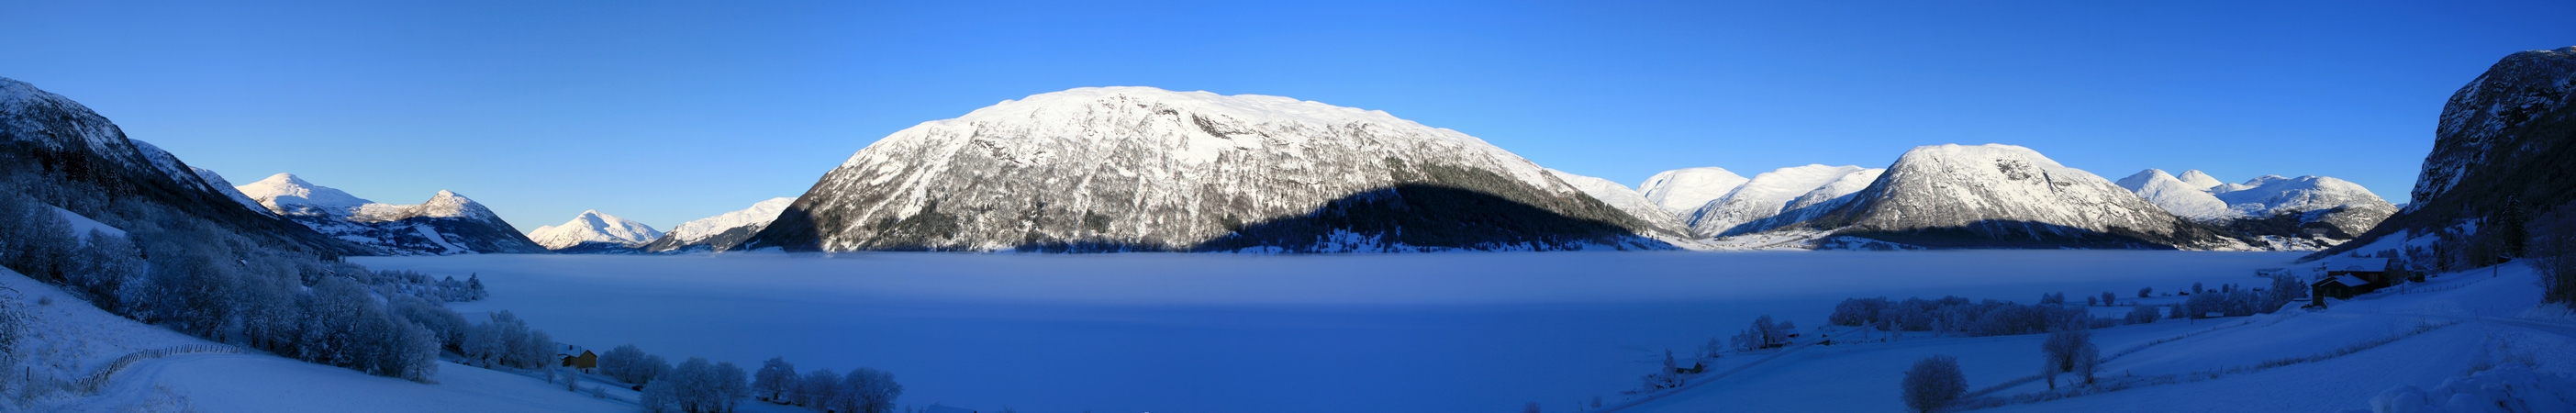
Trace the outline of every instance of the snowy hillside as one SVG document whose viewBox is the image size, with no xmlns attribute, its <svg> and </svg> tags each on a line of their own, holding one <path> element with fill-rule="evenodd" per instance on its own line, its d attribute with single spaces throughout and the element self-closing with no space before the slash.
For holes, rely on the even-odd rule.
<svg viewBox="0 0 2576 413">
<path fill-rule="evenodd" d="M 2217 222 L 2244 217 L 2243 213 L 2230 209 L 2228 203 L 2204 190 L 2217 185 L 2201 185 L 2178 179 L 2159 169 L 2149 169 L 2117 181 L 2118 185 L 2135 193 L 2146 201 L 2178 216 L 2208 222 Z M 2200 179 L 2212 179 L 2194 169 L 2188 172 Z"/>
<path fill-rule="evenodd" d="M 454 192 L 442 190 L 421 204 L 385 204 L 362 199 L 339 190 L 314 184 L 287 173 L 279 173 L 265 179 L 236 187 L 238 191 L 275 213 L 317 231 L 369 248 L 386 255 L 443 255 L 473 253 L 538 253 L 546 251 L 480 204 Z"/>
<path fill-rule="evenodd" d="M 1841 234 L 1928 247 L 1995 247 L 2226 248 L 2240 244 L 2208 227 L 2195 225 L 2162 210 L 2109 181 L 2086 171 L 2065 167 L 2028 148 L 1996 144 L 1969 146 L 1956 144 L 1918 147 L 1901 156 L 1882 176 L 1848 203 L 1800 226 Z"/>
<path fill-rule="evenodd" d="M 1370 111 L 1282 97 L 1169 91 L 1143 87 L 1069 89 L 998 103 L 954 119 L 926 122 L 894 133 L 859 151 L 824 177 L 751 241 L 751 248 L 780 247 L 795 250 L 1158 250 L 1307 252 L 1623 248 L 1668 249 L 1669 245 L 1639 236 L 1659 230 L 1568 185 L 1527 160 L 1468 135 Z"/>
<path fill-rule="evenodd" d="M 1709 201 L 1694 209 L 1686 217 L 1691 230 L 1702 236 L 1714 236 L 1736 231 L 1740 225 L 1778 215 L 1792 202 L 1829 184 L 1835 183 L 1850 175 L 1864 173 L 1870 169 L 1857 166 L 1828 166 L 1817 163 L 1803 166 L 1787 167 L 1759 174 L 1717 199 Z"/>
<path fill-rule="evenodd" d="M 1659 228 L 1663 228 L 1676 233 L 1687 232 L 1680 219 L 1634 190 L 1616 182 L 1601 178 L 1574 174 L 1548 168 L 1550 173 L 1566 183 L 1583 191 L 1594 198 Z"/>
<path fill-rule="evenodd" d="M 592 210 L 586 210 L 566 223 L 559 225 L 542 226 L 529 234 L 530 239 L 539 245 L 554 250 L 561 250 L 585 243 L 596 243 L 611 244 L 626 247 L 636 247 L 662 237 L 663 233 L 645 224 Z"/>
<path fill-rule="evenodd" d="M 2050 378 L 2032 374 L 2044 365 L 2040 350 L 2048 334 L 1977 337 L 1942 337 L 1839 326 L 1804 329 L 1808 336 L 1785 348 L 1722 354 L 1708 373 L 1684 376 L 1681 388 L 1647 393 L 1589 411 L 1607 413 L 1737 411 L 1903 411 L 1899 371 L 1932 355 L 1953 357 L 1965 378 L 1966 400 L 1952 409 L 2001 412 L 2351 411 L 2406 412 L 2564 412 L 2576 405 L 2576 324 L 2534 317 L 2539 297 L 2528 288 L 2536 279 L 2528 267 L 2512 265 L 2501 269 L 2437 275 L 2403 293 L 2392 289 L 2347 300 L 2330 299 L 2323 309 L 2303 309 L 2299 300 L 2271 314 L 2192 320 L 2168 319 L 2089 330 L 2101 362 L 2090 385 L 2073 372 Z M 2184 299 L 2166 296 L 2140 298 L 2120 293 L 2118 306 L 2084 306 L 2098 317 L 2115 317 L 2138 309 L 2165 310 Z M 1820 336 L 1833 338 L 1833 345 L 1819 345 Z"/>
<path fill-rule="evenodd" d="M 658 252 L 701 248 L 711 251 L 728 251 L 745 241 L 778 217 L 796 198 L 780 197 L 757 202 L 748 208 L 729 212 L 680 224 L 659 238 L 639 247 L 645 251 Z"/>
<path fill-rule="evenodd" d="M 179 158 L 152 145 L 128 138 L 118 126 L 78 102 L 13 79 L 0 78 L 0 144 L 0 176 L 22 193 L 45 193 L 56 206 L 81 214 L 100 217 L 128 216 L 136 212 L 169 213 L 268 243 L 326 255 L 365 254 L 359 248 L 265 214 L 246 209 Z"/>
<path fill-rule="evenodd" d="M 2213 177 L 2204 172 L 2197 170 L 2188 170 L 2177 177 L 2177 179 L 2187 184 L 2192 188 L 2202 190 L 2207 190 L 2224 184 L 2224 182 Z"/>
<path fill-rule="evenodd" d="M 1638 191 L 1651 201 L 1677 216 L 1689 216 L 1692 212 L 1710 202 L 1719 199 L 1750 180 L 1725 169 L 1717 167 L 1697 167 L 1664 171 L 1653 176 L 1639 186 Z"/>
</svg>

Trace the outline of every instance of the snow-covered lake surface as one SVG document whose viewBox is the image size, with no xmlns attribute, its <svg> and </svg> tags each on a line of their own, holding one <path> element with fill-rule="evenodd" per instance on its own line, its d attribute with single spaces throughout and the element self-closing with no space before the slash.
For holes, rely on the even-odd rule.
<svg viewBox="0 0 2576 413">
<path fill-rule="evenodd" d="M 758 254 L 671 256 L 503 255 L 351 258 L 374 269 L 406 269 L 459 277 L 478 273 L 493 293 L 489 300 L 454 305 L 461 311 L 511 310 L 565 342 L 603 349 L 628 342 L 675 360 L 697 355 L 751 366 L 782 355 L 802 369 L 866 366 L 892 371 L 906 387 L 901 403 L 1042 412 L 1516 411 L 1533 400 L 1556 412 L 1597 395 L 1613 400 L 1658 365 L 1665 349 L 1685 354 L 1709 338 L 1732 334 L 1762 313 L 1814 327 L 1844 297 L 1953 295 L 2031 302 L 2044 292 L 2132 297 L 2141 286 L 2172 292 L 2196 282 L 2259 284 L 2253 269 L 2286 266 L 2298 253 L 2115 251 L 1486 253 L 1310 256 L 1171 254 L 1060 255 L 869 253 L 829 257 Z"/>
</svg>

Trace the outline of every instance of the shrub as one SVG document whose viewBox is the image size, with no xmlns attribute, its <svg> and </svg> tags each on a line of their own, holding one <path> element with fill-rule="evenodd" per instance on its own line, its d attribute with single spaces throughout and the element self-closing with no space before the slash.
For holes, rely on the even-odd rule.
<svg viewBox="0 0 2576 413">
<path fill-rule="evenodd" d="M 1962 396 L 1967 390 L 1966 379 L 1954 356 L 1936 355 L 1919 360 L 1905 373 L 1901 384 L 1901 398 L 1908 407 L 1918 412 L 1937 412 Z"/>
</svg>

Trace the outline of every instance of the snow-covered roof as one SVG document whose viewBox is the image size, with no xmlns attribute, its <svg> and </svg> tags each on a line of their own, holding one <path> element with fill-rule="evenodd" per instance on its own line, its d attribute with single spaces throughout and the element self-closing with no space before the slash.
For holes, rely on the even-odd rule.
<svg viewBox="0 0 2576 413">
<path fill-rule="evenodd" d="M 2386 258 L 2337 257 L 2326 260 L 2325 269 L 2330 272 L 2381 272 L 2386 271 L 2392 259 Z"/>
<path fill-rule="evenodd" d="M 2360 278 L 2348 275 L 2339 275 L 2332 278 L 2337 283 L 2350 287 L 2356 287 L 2368 284 L 2368 282 Z"/>
</svg>

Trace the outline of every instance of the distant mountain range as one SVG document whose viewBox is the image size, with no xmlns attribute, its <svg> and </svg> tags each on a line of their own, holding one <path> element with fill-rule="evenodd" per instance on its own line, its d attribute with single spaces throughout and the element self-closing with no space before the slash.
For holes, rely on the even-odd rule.
<svg viewBox="0 0 2576 413">
<path fill-rule="evenodd" d="M 415 206 L 374 203 L 285 174 L 236 187 L 157 148 L 114 135 L 114 127 L 76 104 L 15 81 L 0 82 L 15 157 L 113 166 L 107 179 L 20 165 L 18 175 L 160 189 L 138 191 L 176 204 L 237 204 L 244 213 L 209 212 L 237 226 L 264 228 L 319 249 L 365 254 L 732 251 L 765 248 L 791 250 L 1343 252 L 1725 248 L 2162 248 L 2225 250 L 2340 249 L 2403 230 L 2415 235 L 2512 212 L 2516 205 L 2556 205 L 2576 196 L 2555 186 L 2576 145 L 2566 145 L 2571 49 L 2516 53 L 2453 97 L 2411 203 L 2400 209 L 2357 184 L 2330 177 L 2268 175 L 2230 184 L 2199 171 L 2146 170 L 2112 181 L 2012 145 L 1936 145 L 1913 148 L 1885 167 L 1816 164 L 1781 168 L 1746 177 L 1721 167 L 1682 168 L 1656 174 L 1633 189 L 1608 180 L 1548 169 L 1468 135 L 1369 111 L 1280 97 L 1169 91 L 1142 87 L 1085 88 L 1035 95 L 901 130 L 860 150 L 796 198 L 778 198 L 662 231 L 594 210 L 522 236 L 481 205 L 446 190 Z M 294 222 L 311 233 L 281 230 L 261 220 Z"/>
<path fill-rule="evenodd" d="M 539 253 L 547 251 L 479 203 L 450 191 L 441 190 L 421 204 L 384 204 L 358 198 L 336 189 L 313 184 L 291 174 L 281 173 L 234 188 L 270 213 L 339 239 L 367 248 L 380 255 L 443 255 L 477 253 Z"/>
</svg>

